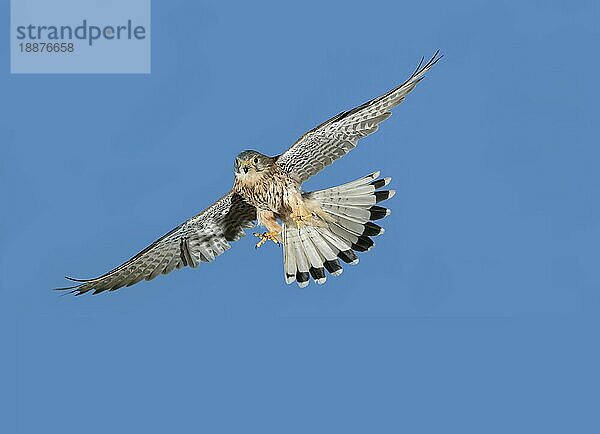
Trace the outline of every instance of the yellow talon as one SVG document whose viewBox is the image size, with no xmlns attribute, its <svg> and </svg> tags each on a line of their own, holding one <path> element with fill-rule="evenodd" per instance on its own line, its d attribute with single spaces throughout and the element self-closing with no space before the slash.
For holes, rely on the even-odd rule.
<svg viewBox="0 0 600 434">
<path fill-rule="evenodd" d="M 255 248 L 259 248 L 265 243 L 270 240 L 274 242 L 275 244 L 279 244 L 279 240 L 278 237 L 279 233 L 277 232 L 265 232 L 261 234 L 259 233 L 254 233 L 253 235 L 262 239 L 256 244 Z"/>
</svg>

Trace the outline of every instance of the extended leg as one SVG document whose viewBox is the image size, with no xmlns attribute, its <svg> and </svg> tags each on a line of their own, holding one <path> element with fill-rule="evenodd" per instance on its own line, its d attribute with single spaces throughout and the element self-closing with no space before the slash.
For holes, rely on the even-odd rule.
<svg viewBox="0 0 600 434">
<path fill-rule="evenodd" d="M 254 235 L 262 239 L 257 243 L 255 247 L 258 248 L 262 246 L 266 242 L 270 240 L 277 244 L 281 243 L 280 242 L 279 235 L 282 229 L 280 225 L 277 223 L 277 219 L 274 213 L 270 211 L 265 211 L 259 210 L 257 214 L 259 224 L 263 225 L 268 231 L 263 233 L 254 233 Z"/>
<path fill-rule="evenodd" d="M 311 221 L 313 219 L 313 215 L 310 209 L 309 210 L 304 201 L 300 195 L 291 201 L 291 205 L 292 212 L 289 217 L 295 222 L 298 228 L 307 222 Z"/>
</svg>

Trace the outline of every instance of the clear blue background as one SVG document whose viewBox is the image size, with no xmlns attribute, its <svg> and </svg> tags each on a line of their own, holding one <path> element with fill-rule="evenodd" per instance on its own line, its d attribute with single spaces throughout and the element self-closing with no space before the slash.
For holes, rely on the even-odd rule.
<svg viewBox="0 0 600 434">
<path fill-rule="evenodd" d="M 153 1 L 152 75 L 9 75 L 8 31 L 1 34 L 0 117 L 1 244 L 0 249 L 0 432 L 7 433 L 205 432 L 318 433 L 346 432 L 471 433 L 599 433 L 599 261 L 600 221 L 598 151 L 599 2 L 322 2 L 232 4 Z M 375 135 L 363 140 L 358 149 L 310 182 L 309 188 L 330 186 L 378 169 L 394 178 L 393 214 L 385 221 L 387 232 L 357 266 L 320 288 L 313 284 L 304 290 L 283 284 L 281 251 L 272 244 L 255 253 L 249 236 L 215 262 L 97 297 L 61 297 L 49 288 L 64 285 L 63 274 L 92 277 L 120 263 L 225 192 L 232 182 L 232 159 L 242 149 L 255 148 L 274 155 L 322 120 L 373 97 L 404 80 L 422 55 L 429 56 L 440 47 L 446 56 Z M 2 28 L 8 28 L 8 2 L 2 2 Z"/>
</svg>

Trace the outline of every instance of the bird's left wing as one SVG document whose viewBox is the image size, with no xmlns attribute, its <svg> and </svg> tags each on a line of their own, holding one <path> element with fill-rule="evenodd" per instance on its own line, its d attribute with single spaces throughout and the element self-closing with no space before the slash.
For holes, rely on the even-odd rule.
<svg viewBox="0 0 600 434">
<path fill-rule="evenodd" d="M 390 110 L 402 102 L 407 94 L 422 80 L 431 67 L 433 67 L 441 57 L 438 50 L 431 59 L 423 65 L 423 58 L 414 73 L 405 82 L 388 92 L 353 109 L 339 114 L 306 133 L 285 152 L 278 157 L 277 164 L 286 172 L 290 174 L 300 182 L 304 182 L 311 176 L 315 174 L 356 147 L 358 140 L 376 131 L 379 123 L 388 118 L 391 114 Z"/>
<path fill-rule="evenodd" d="M 80 284 L 62 289 L 68 290 L 79 295 L 93 290 L 95 294 L 108 290 L 112 291 L 122 287 L 132 285 L 144 279 L 149 281 L 160 274 L 165 274 L 185 266 L 195 267 L 201 262 L 209 262 L 231 247 L 229 241 L 235 241 L 245 235 L 244 229 L 253 227 L 256 219 L 256 208 L 246 203 L 238 194 L 230 192 L 215 203 L 156 241 L 129 260 L 108 273 L 93 279 L 70 279 Z"/>
</svg>

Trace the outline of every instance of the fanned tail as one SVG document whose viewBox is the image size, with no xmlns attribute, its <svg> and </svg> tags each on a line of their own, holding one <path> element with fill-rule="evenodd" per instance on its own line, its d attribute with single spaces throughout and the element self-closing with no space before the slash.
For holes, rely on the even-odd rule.
<svg viewBox="0 0 600 434">
<path fill-rule="evenodd" d="M 328 216 L 327 222 L 323 227 L 306 225 L 299 228 L 292 224 L 283 224 L 282 238 L 284 250 L 284 268 L 286 283 L 297 282 L 300 287 L 307 286 L 311 278 L 320 285 L 326 282 L 326 271 L 332 275 L 337 276 L 343 272 L 339 259 L 354 266 L 360 261 L 355 252 L 369 251 L 374 245 L 371 237 L 385 233 L 384 229 L 371 221 L 383 218 L 390 214 L 389 210 L 377 204 L 394 196 L 395 190 L 379 190 L 390 183 L 391 178 L 378 179 L 380 172 L 375 172 L 359 179 L 339 186 L 303 194 L 304 199 L 317 201 Z"/>
</svg>

